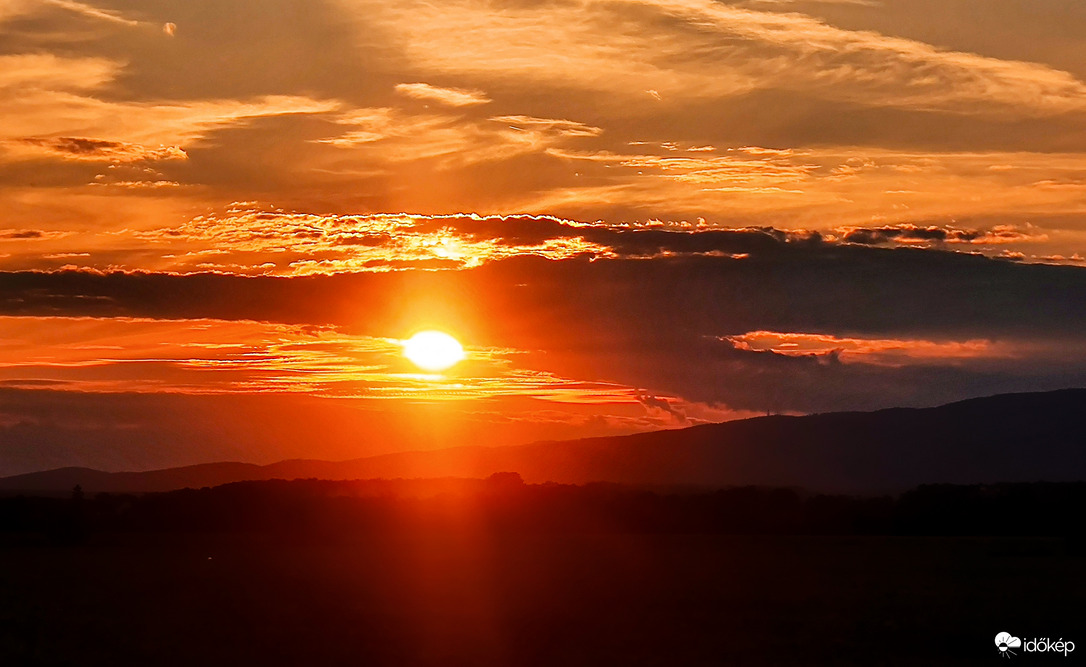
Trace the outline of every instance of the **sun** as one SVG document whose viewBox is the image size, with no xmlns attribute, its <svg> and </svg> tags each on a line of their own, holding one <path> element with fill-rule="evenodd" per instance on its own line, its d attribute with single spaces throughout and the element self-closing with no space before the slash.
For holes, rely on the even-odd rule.
<svg viewBox="0 0 1086 667">
<path fill-rule="evenodd" d="M 460 343 L 450 335 L 439 331 L 425 331 L 414 334 L 410 339 L 403 342 L 403 355 L 423 370 L 434 372 L 446 370 L 465 358 L 465 353 Z"/>
</svg>

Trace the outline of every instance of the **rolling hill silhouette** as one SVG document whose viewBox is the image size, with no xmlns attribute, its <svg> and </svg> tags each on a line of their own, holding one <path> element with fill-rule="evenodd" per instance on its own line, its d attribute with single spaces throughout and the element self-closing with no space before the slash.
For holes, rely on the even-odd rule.
<svg viewBox="0 0 1086 667">
<path fill-rule="evenodd" d="M 343 461 L 289 460 L 263 466 L 243 463 L 216 463 L 144 472 L 105 472 L 81 468 L 67 468 L 0 478 L 0 492 L 68 493 L 78 483 L 87 492 L 146 492 L 209 486 L 244 480 L 315 478 L 332 480 L 388 478 L 482 478 L 501 471 L 518 471 L 527 482 L 582 483 L 600 481 L 634 484 L 719 486 L 742 485 L 788 486 L 826 492 L 859 493 L 895 492 L 924 483 L 978 483 L 1086 480 L 1086 388 L 1050 392 L 1002 395 L 967 400 L 933 408 L 896 408 L 870 412 L 830 413 L 805 416 L 772 416 L 631 435 L 500 447 L 462 447 L 436 451 L 408 452 Z"/>
</svg>

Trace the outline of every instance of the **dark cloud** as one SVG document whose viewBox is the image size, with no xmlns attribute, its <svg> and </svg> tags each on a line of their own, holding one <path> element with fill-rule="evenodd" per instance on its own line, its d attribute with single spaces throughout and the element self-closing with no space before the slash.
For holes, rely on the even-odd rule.
<svg viewBox="0 0 1086 667">
<path fill-rule="evenodd" d="M 17 240 L 20 239 L 40 239 L 49 237 L 51 233 L 41 230 L 2 230 L 0 233 L 0 238 Z"/>
<path fill-rule="evenodd" d="M 793 231 L 762 227 L 739 229 L 712 229 L 678 225 L 658 228 L 642 225 L 626 227 L 619 225 L 587 225 L 549 216 L 448 216 L 420 217 L 413 220 L 410 231 L 422 234 L 450 231 L 460 238 L 472 241 L 490 241 L 503 246 L 518 247 L 538 246 L 557 239 L 580 239 L 608 250 L 621 257 L 650 257 L 665 253 L 685 253 L 689 254 L 718 253 L 728 254 L 773 253 L 783 244 L 796 243 L 817 244 L 823 241 L 822 235 L 815 231 Z M 376 245 L 376 239 L 365 237 L 367 245 Z"/>
<path fill-rule="evenodd" d="M 684 411 L 679 407 L 664 399 L 639 389 L 634 396 L 645 408 L 651 412 L 659 412 L 665 414 L 673 423 L 683 425 L 689 425 L 689 421 Z"/>
<path fill-rule="evenodd" d="M 700 253 L 642 259 L 576 258 L 559 262 L 523 256 L 460 271 L 403 271 L 290 278 L 78 272 L 0 274 L 0 313 L 243 319 L 335 325 L 359 334 L 396 337 L 422 326 L 449 328 L 471 343 L 528 350 L 517 363 L 570 377 L 609 380 L 660 394 L 754 410 L 816 411 L 930 403 L 1003 390 L 1046 389 L 1086 384 L 1086 367 L 1079 354 L 1086 329 L 1086 271 L 1076 267 L 1024 264 L 947 251 L 830 243 L 815 237 L 756 230 L 724 232 L 613 232 L 631 257 L 679 248 Z M 830 355 L 799 356 L 737 348 L 720 337 L 741 335 L 755 330 L 943 341 L 993 340 L 1023 350 L 1007 358 L 951 359 L 894 367 L 842 362 Z M 712 250 L 745 255 L 740 259 L 707 253 Z"/>
<path fill-rule="evenodd" d="M 25 145 L 37 148 L 48 153 L 75 160 L 106 161 L 117 164 L 169 160 L 186 160 L 188 155 L 180 148 L 175 146 L 150 147 L 135 143 L 80 137 L 56 137 L 54 138 L 28 138 L 21 140 Z"/>
<path fill-rule="evenodd" d="M 895 242 L 902 243 L 956 243 L 979 244 L 1001 244 L 1025 241 L 1040 235 L 1008 226 L 1000 226 L 990 229 L 967 229 L 933 225 L 923 226 L 912 224 L 889 225 L 891 226 L 852 228 L 844 229 L 841 237 L 844 242 L 871 245 L 877 245 Z"/>
<path fill-rule="evenodd" d="M 1086 324 L 1086 272 L 1076 267 L 1012 263 L 970 254 L 909 248 L 876 248 L 828 243 L 812 236 L 800 241 L 761 231 L 690 233 L 686 232 L 613 232 L 607 239 L 634 258 L 664 251 L 702 252 L 650 260 L 578 258 L 560 262 L 522 256 L 463 271 L 423 271 L 278 278 L 207 274 L 183 275 L 62 271 L 53 273 L 21 272 L 0 274 L 0 312 L 8 314 L 67 314 L 221 318 L 345 324 L 380 334 L 395 322 L 396 309 L 418 301 L 485 320 L 495 336 L 529 335 L 516 321 L 546 326 L 548 336 L 567 330 L 583 335 L 639 339 L 664 335 L 727 335 L 756 330 L 962 336 L 977 335 L 1078 335 Z M 711 255 L 715 251 L 746 256 L 742 259 Z M 657 322 L 667 322 L 668 334 L 660 333 Z M 488 317 L 489 312 L 502 312 L 503 318 Z"/>
</svg>

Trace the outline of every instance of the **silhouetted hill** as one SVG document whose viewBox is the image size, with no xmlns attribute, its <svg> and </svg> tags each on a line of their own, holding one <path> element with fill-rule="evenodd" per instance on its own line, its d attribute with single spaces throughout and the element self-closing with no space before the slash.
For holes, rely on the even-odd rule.
<svg viewBox="0 0 1086 667">
<path fill-rule="evenodd" d="M 482 478 L 501 471 L 518 471 L 528 483 L 551 481 L 574 484 L 595 481 L 647 484 L 794 486 L 823 491 L 859 493 L 900 491 L 919 484 L 1066 481 L 1086 480 L 1086 388 L 1041 393 L 1011 394 L 968 400 L 934 408 L 913 409 L 897 408 L 865 413 L 831 413 L 798 417 L 772 416 L 635 435 L 501 447 L 466 447 L 435 451 L 401 453 L 340 462 L 290 460 L 265 466 L 225 463 L 138 473 L 111 473 L 71 468 L 0 479 L 0 491 L 68 492 L 77 483 L 87 491 L 136 492 L 219 485 L 225 482 L 262 479 Z"/>
<path fill-rule="evenodd" d="M 87 468 L 71 467 L 8 477 L 0 479 L 0 491 L 21 491 L 68 495 L 75 485 L 79 485 L 89 492 L 107 491 L 137 493 L 179 489 L 189 487 L 198 488 L 240 481 L 269 479 L 266 472 L 267 467 L 254 464 L 231 462 L 222 462 L 140 472 L 105 472 Z"/>
</svg>

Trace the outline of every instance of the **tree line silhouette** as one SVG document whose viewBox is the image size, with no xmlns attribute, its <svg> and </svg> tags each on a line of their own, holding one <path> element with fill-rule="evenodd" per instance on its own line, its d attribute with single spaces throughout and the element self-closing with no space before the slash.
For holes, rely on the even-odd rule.
<svg viewBox="0 0 1086 667">
<path fill-rule="evenodd" d="M 77 486 L 69 499 L 19 495 L 0 499 L 0 539 L 9 542 L 44 540 L 56 543 L 77 543 L 99 534 L 174 532 L 250 532 L 335 539 L 361 538 L 372 533 L 466 530 L 502 532 L 581 533 L 697 533 L 751 535 L 839 535 L 1054 536 L 1067 538 L 1070 549 L 1083 551 L 1083 529 L 1078 519 L 1086 505 L 1086 482 L 973 485 L 926 484 L 896 496 L 868 497 L 813 494 L 790 488 L 737 487 L 712 490 L 665 490 L 606 483 L 579 484 L 525 484 L 517 473 L 498 473 L 484 480 L 371 480 L 367 481 L 283 480 L 237 482 L 214 487 L 137 495 L 102 493 L 89 497 Z"/>
</svg>

